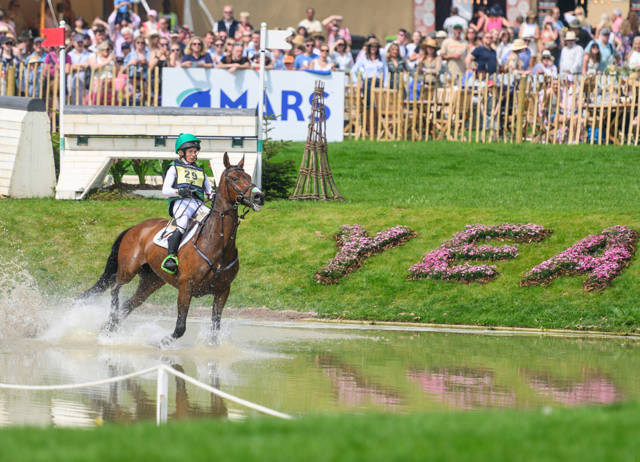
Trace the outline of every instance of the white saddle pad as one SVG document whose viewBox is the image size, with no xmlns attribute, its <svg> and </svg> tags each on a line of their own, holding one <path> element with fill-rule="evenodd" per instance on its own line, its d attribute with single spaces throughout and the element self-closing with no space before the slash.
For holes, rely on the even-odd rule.
<svg viewBox="0 0 640 462">
<path fill-rule="evenodd" d="M 191 240 L 200 227 L 204 219 L 209 213 L 210 209 L 205 206 L 201 206 L 197 214 L 191 219 L 197 222 L 182 239 L 178 249 L 181 248 Z M 168 248 L 168 237 L 178 228 L 175 224 L 175 220 L 172 218 L 168 223 L 166 227 L 157 232 L 153 240 L 155 244 L 163 248 Z"/>
</svg>

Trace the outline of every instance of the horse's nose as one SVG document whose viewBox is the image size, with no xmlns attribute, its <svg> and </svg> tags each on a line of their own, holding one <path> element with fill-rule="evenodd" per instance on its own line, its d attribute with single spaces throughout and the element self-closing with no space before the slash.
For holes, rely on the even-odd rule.
<svg viewBox="0 0 640 462">
<path fill-rule="evenodd" d="M 264 200 L 265 196 L 263 192 L 260 192 L 255 194 L 254 199 L 257 204 L 261 206 L 264 205 Z"/>
</svg>

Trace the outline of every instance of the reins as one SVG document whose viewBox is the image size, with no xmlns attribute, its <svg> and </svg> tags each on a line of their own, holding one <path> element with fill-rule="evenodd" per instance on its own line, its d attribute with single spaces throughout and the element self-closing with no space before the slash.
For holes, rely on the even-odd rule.
<svg viewBox="0 0 640 462">
<path fill-rule="evenodd" d="M 222 244 L 222 251 L 220 261 L 224 261 L 227 249 L 235 242 L 235 236 L 241 220 L 249 213 L 251 207 L 246 207 L 246 209 L 242 214 L 238 215 L 238 209 L 247 192 L 257 186 L 251 182 L 244 190 L 240 190 L 232 180 L 228 176 L 230 171 L 243 170 L 241 167 L 232 167 L 224 171 L 225 187 L 225 191 L 229 197 L 228 191 L 229 185 L 236 193 L 236 197 L 232 206 L 223 210 L 215 210 L 219 195 L 217 193 L 210 211 L 201 224 L 197 235 L 193 241 L 193 246 L 196 251 L 205 261 L 209 265 L 209 270 L 214 273 L 214 279 L 214 285 L 219 275 L 231 269 L 238 261 L 238 255 L 237 251 L 234 259 L 224 267 L 219 264 L 216 266 L 206 254 L 202 250 L 198 248 L 197 243 L 201 236 L 207 222 L 213 213 L 217 214 L 220 218 L 220 229 L 219 234 Z M 235 218 L 228 243 L 224 245 L 224 216 L 234 216 L 233 212 L 235 212 Z"/>
</svg>

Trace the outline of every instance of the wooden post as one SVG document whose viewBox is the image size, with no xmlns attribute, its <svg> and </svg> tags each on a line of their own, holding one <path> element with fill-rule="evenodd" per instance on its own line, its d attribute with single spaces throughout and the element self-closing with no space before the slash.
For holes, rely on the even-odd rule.
<svg viewBox="0 0 640 462">
<path fill-rule="evenodd" d="M 613 87 L 612 76 L 607 76 L 608 82 L 609 83 L 608 88 L 607 95 L 608 99 L 607 110 L 607 117 L 606 130 L 605 128 L 606 133 L 605 144 L 609 145 L 610 141 L 610 130 L 612 106 L 613 92 Z"/>
<path fill-rule="evenodd" d="M 520 79 L 520 85 L 518 93 L 517 113 L 516 120 L 516 143 L 520 144 L 523 140 L 523 117 L 524 113 L 526 92 L 526 88 L 528 84 L 528 80 L 525 76 L 525 85 Z"/>
</svg>

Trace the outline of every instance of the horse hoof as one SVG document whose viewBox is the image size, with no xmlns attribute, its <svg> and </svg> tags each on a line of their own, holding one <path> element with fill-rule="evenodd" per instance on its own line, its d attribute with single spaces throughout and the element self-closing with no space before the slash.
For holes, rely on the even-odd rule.
<svg viewBox="0 0 640 462">
<path fill-rule="evenodd" d="M 222 343 L 222 338 L 219 332 L 215 332 L 210 334 L 208 340 L 207 338 L 207 342 L 208 346 L 212 346 L 216 347 L 221 345 Z"/>
<path fill-rule="evenodd" d="M 173 336 L 169 335 L 167 336 L 165 336 L 160 342 L 160 348 L 167 348 L 171 346 L 175 341 L 175 339 Z"/>
<path fill-rule="evenodd" d="M 118 326 L 118 323 L 116 323 L 111 320 L 103 324 L 100 330 L 101 335 L 102 334 L 109 335 L 113 333 L 117 330 Z"/>
</svg>

